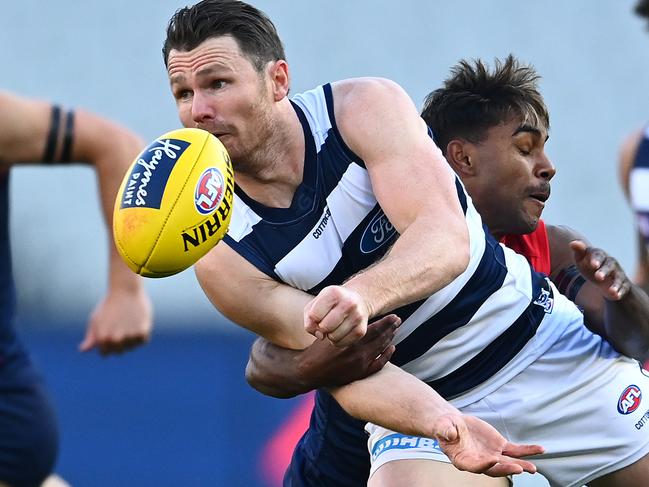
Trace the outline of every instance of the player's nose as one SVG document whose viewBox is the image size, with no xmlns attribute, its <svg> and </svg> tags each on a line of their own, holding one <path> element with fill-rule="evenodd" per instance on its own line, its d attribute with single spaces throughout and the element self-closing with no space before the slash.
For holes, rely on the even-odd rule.
<svg viewBox="0 0 649 487">
<path fill-rule="evenodd" d="M 549 181 L 555 176 L 556 172 L 556 168 L 550 159 L 543 153 L 539 158 L 535 168 L 535 176 L 539 178 L 544 180 Z"/>
<path fill-rule="evenodd" d="M 211 104 L 209 98 L 198 91 L 193 94 L 191 111 L 192 119 L 198 127 L 199 126 L 214 119 L 215 115 L 215 109 Z"/>
</svg>

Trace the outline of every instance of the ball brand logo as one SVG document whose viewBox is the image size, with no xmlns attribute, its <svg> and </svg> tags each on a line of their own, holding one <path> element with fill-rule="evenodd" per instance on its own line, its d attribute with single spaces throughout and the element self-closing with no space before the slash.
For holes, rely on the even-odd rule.
<svg viewBox="0 0 649 487">
<path fill-rule="evenodd" d="M 139 156 L 130 174 L 125 187 L 121 203 L 121 208 L 137 207 L 160 208 L 162 196 L 170 174 L 175 164 L 190 144 L 186 141 L 174 139 L 158 139 L 151 143 Z"/>
<path fill-rule="evenodd" d="M 381 209 L 379 208 L 364 231 L 361 238 L 360 245 L 360 250 L 365 254 L 373 252 L 388 242 L 392 240 L 392 237 L 396 234 L 396 230 Z"/>
<path fill-rule="evenodd" d="M 226 220 L 232 209 L 231 202 L 234 196 L 234 174 L 231 165 L 227 165 L 225 182 L 221 184 L 221 193 L 218 209 L 207 219 L 195 226 L 184 230 L 181 234 L 183 244 L 184 252 L 188 252 L 191 247 L 198 247 L 219 231 Z M 199 180 L 199 185 L 208 171 L 212 169 L 208 169 Z"/>
<path fill-rule="evenodd" d="M 203 215 L 211 214 L 220 204 L 224 194 L 224 180 L 222 175 L 217 168 L 209 168 L 203 172 L 196 185 L 194 199 L 196 208 L 199 213 Z"/>
<path fill-rule="evenodd" d="M 622 393 L 618 401 L 617 409 L 619 413 L 624 415 L 629 414 L 637 410 L 641 402 L 641 398 L 642 394 L 638 386 L 634 385 L 629 385 Z"/>
</svg>

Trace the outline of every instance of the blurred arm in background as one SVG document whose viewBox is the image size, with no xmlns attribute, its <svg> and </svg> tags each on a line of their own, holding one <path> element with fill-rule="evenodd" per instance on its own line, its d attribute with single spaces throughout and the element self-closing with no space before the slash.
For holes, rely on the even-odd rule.
<svg viewBox="0 0 649 487">
<path fill-rule="evenodd" d="M 623 143 L 620 151 L 619 164 L 619 171 L 622 187 L 636 218 L 636 229 L 638 253 L 635 277 L 635 282 L 649 293 L 649 167 L 649 142 L 646 131 L 642 130 L 631 134 Z"/>
<path fill-rule="evenodd" d="M 95 308 L 90 318 L 85 338 L 80 346 L 80 350 L 87 351 L 96 347 L 101 354 L 120 353 L 143 343 L 149 339 L 152 326 L 151 304 L 145 292 L 141 278 L 128 269 L 119 257 L 112 241 L 112 213 L 116 193 L 127 168 L 143 146 L 141 139 L 125 128 L 105 118 L 83 110 L 66 110 L 49 102 L 30 99 L 0 91 L 0 171 L 6 171 L 11 164 L 35 162 L 62 164 L 76 162 L 91 164 L 95 169 L 99 186 L 102 208 L 110 239 L 109 287 L 106 294 Z"/>
</svg>

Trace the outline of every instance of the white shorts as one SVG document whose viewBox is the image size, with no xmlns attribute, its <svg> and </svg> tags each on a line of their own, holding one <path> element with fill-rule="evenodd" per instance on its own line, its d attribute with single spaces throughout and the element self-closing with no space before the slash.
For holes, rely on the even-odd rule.
<svg viewBox="0 0 649 487">
<path fill-rule="evenodd" d="M 518 443 L 533 443 L 543 445 L 547 451 L 543 454 L 530 458 L 552 486 L 570 487 L 583 485 L 594 479 L 634 463 L 649 453 L 649 372 L 642 370 L 637 361 L 618 355 L 608 343 L 582 326 L 569 326 L 565 333 L 538 359 L 508 382 L 478 401 L 460 408 L 462 412 L 485 420 L 496 428 L 510 441 Z M 382 465 L 391 461 L 403 459 L 429 459 L 435 461 L 449 462 L 435 441 L 401 435 L 369 423 L 366 428 L 370 436 L 368 443 L 372 464 L 371 475 Z M 449 402 L 463 403 L 461 396 Z"/>
</svg>

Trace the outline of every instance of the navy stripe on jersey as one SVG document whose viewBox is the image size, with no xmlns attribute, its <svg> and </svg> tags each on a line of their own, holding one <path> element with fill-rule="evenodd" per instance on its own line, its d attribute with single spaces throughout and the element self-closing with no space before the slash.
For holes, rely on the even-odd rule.
<svg viewBox="0 0 649 487">
<path fill-rule="evenodd" d="M 259 257 L 256 251 L 248 245 L 248 241 L 244 239 L 239 242 L 236 241 L 226 233 L 223 240 L 226 244 L 259 270 L 270 277 L 279 281 L 279 276 L 277 276 L 274 270 L 274 266 L 272 267 L 263 259 Z"/>
<path fill-rule="evenodd" d="M 465 191 L 463 186 L 458 176 L 455 176 L 455 184 L 458 196 L 464 215 L 466 215 L 467 209 L 467 199 Z M 489 233 L 485 226 L 485 233 Z"/>
<path fill-rule="evenodd" d="M 365 165 L 361 158 L 356 155 L 346 144 L 337 126 L 334 108 L 332 88 L 330 82 L 322 86 L 327 108 L 327 111 L 332 128 L 331 129 L 335 135 L 335 137 L 339 142 L 341 147 L 344 151 L 347 158 L 354 160 L 362 167 L 365 168 Z"/>
<path fill-rule="evenodd" d="M 649 139 L 645 136 L 641 141 L 637 150 L 634 163 L 634 167 L 639 168 L 649 168 Z"/>
<path fill-rule="evenodd" d="M 396 365 L 401 366 L 423 355 L 436 343 L 450 333 L 468 323 L 488 298 L 501 287 L 507 274 L 503 249 L 488 232 L 485 232 L 486 244 L 484 253 L 475 271 L 461 291 L 443 308 L 429 319 L 425 321 L 409 335 L 398 344 L 390 361 Z M 404 313 L 397 309 L 396 314 L 405 320 Z M 410 313 L 414 312 L 412 305 L 407 307 Z"/>
<path fill-rule="evenodd" d="M 510 327 L 473 358 L 451 373 L 439 379 L 427 383 L 446 399 L 452 398 L 480 384 L 494 375 L 506 365 L 527 343 L 535 334 L 538 327 L 545 316 L 546 310 L 542 305 L 534 300 Z M 545 293 L 544 302 L 552 303 L 553 294 L 546 278 L 541 274 L 532 271 L 533 296 L 539 296 Z"/>
</svg>

